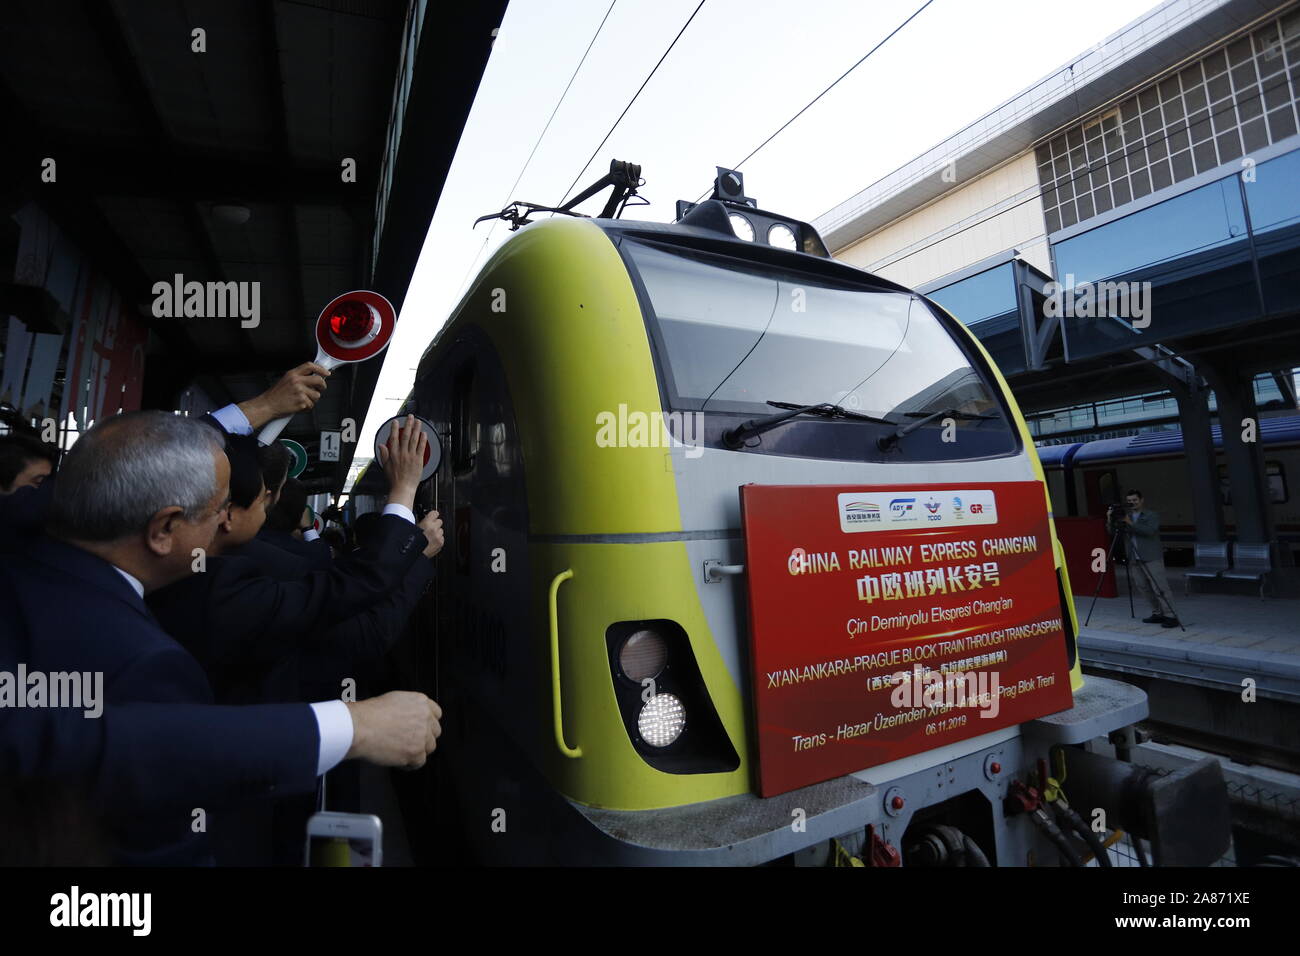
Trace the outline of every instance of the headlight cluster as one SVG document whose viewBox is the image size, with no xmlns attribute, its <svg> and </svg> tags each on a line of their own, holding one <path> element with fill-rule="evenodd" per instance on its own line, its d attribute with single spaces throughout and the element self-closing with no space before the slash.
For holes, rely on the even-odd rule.
<svg viewBox="0 0 1300 956">
<path fill-rule="evenodd" d="M 643 629 L 632 633 L 623 643 L 618 653 L 619 666 L 626 678 L 645 687 L 645 681 L 652 681 L 663 672 L 668 660 L 668 646 L 663 636 L 653 630 Z M 685 708 L 677 697 L 669 693 L 653 693 L 642 706 L 637 719 L 638 733 L 647 744 L 656 747 L 666 747 L 678 739 L 685 727 Z"/>
<path fill-rule="evenodd" d="M 766 233 L 766 243 L 774 247 L 791 251 L 798 251 L 798 240 L 795 231 L 789 226 L 783 223 L 776 223 L 769 226 Z M 731 212 L 728 217 L 733 231 L 736 236 L 744 241 L 751 242 L 755 241 L 756 231 L 752 221 L 741 213 Z"/>
</svg>

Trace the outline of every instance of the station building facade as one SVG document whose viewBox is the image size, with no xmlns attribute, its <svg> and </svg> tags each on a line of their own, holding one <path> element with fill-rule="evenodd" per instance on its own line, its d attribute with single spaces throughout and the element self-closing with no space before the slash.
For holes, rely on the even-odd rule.
<svg viewBox="0 0 1300 956">
<path fill-rule="evenodd" d="M 1190 496 L 1188 537 L 1194 541 L 1269 544 L 1276 564 L 1292 564 L 1291 546 L 1278 546 L 1280 521 L 1299 520 L 1278 504 L 1277 462 L 1265 462 L 1258 422 L 1272 435 L 1288 433 L 1297 408 L 1295 368 L 1300 362 L 1300 4 L 1255 0 L 1168 0 L 977 121 L 814 220 L 833 256 L 932 296 L 971 328 L 1006 374 L 1041 446 L 1180 427 Z M 1097 501 L 1074 501 L 1053 503 L 1058 514 L 1083 513 Z"/>
</svg>

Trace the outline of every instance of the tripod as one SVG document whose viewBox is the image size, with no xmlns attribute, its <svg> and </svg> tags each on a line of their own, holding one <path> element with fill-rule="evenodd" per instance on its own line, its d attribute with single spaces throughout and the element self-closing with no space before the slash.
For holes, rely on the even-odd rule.
<svg viewBox="0 0 1300 956">
<path fill-rule="evenodd" d="M 1125 574 L 1130 606 L 1130 617 L 1135 618 L 1131 565 L 1135 561 L 1149 588 L 1172 612 L 1174 621 L 1182 631 L 1186 629 L 1163 583 L 1156 581 L 1139 554 L 1132 539 L 1131 530 L 1126 523 L 1117 523 L 1108 552 L 1108 561 L 1114 562 L 1119 542 L 1123 536 L 1125 543 Z M 1105 568 L 1098 575 L 1091 604 L 1084 626 L 1088 625 L 1104 581 Z"/>
</svg>

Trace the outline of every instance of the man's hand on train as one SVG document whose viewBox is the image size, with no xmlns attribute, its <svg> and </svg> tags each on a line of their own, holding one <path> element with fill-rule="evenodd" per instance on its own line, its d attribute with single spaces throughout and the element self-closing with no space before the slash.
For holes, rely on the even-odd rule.
<svg viewBox="0 0 1300 956">
<path fill-rule="evenodd" d="M 381 464 L 390 482 L 390 490 L 387 504 L 400 504 L 413 511 L 414 499 L 424 465 L 424 458 L 428 443 L 421 427 L 412 414 L 403 421 L 395 421 L 387 442 L 379 450 Z"/>
<path fill-rule="evenodd" d="M 429 542 L 423 552 L 425 558 L 432 558 L 444 547 L 445 539 L 442 519 L 437 511 L 430 511 L 418 524 Z"/>
<path fill-rule="evenodd" d="M 434 751 L 441 728 L 442 711 L 439 705 L 421 692 L 393 691 L 378 697 L 347 704 L 353 723 L 353 740 L 346 759 L 358 758 L 383 766 L 418 768 L 424 764 L 428 755 Z"/>
</svg>

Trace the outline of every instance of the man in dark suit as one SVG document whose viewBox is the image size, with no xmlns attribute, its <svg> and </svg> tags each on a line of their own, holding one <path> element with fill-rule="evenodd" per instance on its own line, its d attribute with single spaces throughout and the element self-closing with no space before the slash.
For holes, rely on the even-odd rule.
<svg viewBox="0 0 1300 956">
<path fill-rule="evenodd" d="M 260 571 L 257 562 L 233 552 L 253 539 L 265 517 L 266 494 L 255 454 L 244 445 L 250 438 L 229 437 L 226 448 L 233 466 L 232 501 L 217 526 L 204 571 L 151 594 L 149 604 L 163 626 L 200 660 L 222 702 L 257 699 L 257 688 L 271 670 L 299 647 L 310 644 L 332 625 L 370 607 L 401 586 L 407 573 L 430 543 L 415 524 L 412 508 L 427 441 L 412 417 L 404 427 L 395 426 L 386 450 L 394 482 L 377 535 L 368 547 L 298 580 L 278 580 Z"/>
<path fill-rule="evenodd" d="M 226 406 L 206 416 L 205 420 L 228 435 L 251 435 L 269 421 L 313 408 L 325 388 L 331 371 L 313 363 L 305 363 L 285 373 L 268 391 L 246 401 Z M 262 539 L 305 560 L 316 570 L 328 568 L 332 555 L 327 544 L 319 539 L 301 539 L 290 534 L 305 507 L 305 491 L 302 491 L 302 501 L 293 517 L 293 528 L 266 527 L 258 534 Z M 267 488 L 272 492 L 267 514 L 278 502 L 287 477 L 289 454 L 282 444 L 276 442 L 261 449 L 259 455 Z"/>
<path fill-rule="evenodd" d="M 0 557 L 0 573 L 10 611 L 0 629 L 0 668 L 9 660 L 21 661 L 29 673 L 101 675 L 105 725 L 88 732 L 58 708 L 0 713 L 0 759 L 25 776 L 100 773 L 107 786 L 120 777 L 134 796 L 130 812 L 105 808 L 119 863 L 187 863 L 207 860 L 204 834 L 192 830 L 194 786 L 176 790 L 176 781 L 198 781 L 212 774 L 250 773 L 237 787 L 265 788 L 282 779 L 304 784 L 314 758 L 317 775 L 350 755 L 417 766 L 434 747 L 438 730 L 436 704 L 417 694 L 352 704 L 336 700 L 289 710 L 208 708 L 212 693 L 199 665 L 161 629 L 143 602 L 143 595 L 190 573 L 194 556 L 208 546 L 227 505 L 229 466 L 215 434 L 204 425 L 164 412 L 141 412 L 111 418 L 85 434 L 66 458 L 49 513 L 50 537 L 37 540 L 26 559 Z M 185 750 L 174 732 L 202 724 L 210 715 L 249 749 Z M 175 722 L 151 737 L 148 720 L 128 705 L 154 704 Z M 166 774 L 141 754 L 147 743 L 169 745 L 175 761 Z M 254 726 L 272 716 L 284 718 L 284 731 L 255 733 Z M 168 813 L 142 813 L 139 808 L 164 804 L 168 794 L 183 794 Z M 87 755 L 97 753 L 99 770 L 91 770 Z M 208 792 L 230 794 L 230 783 Z"/>
</svg>

